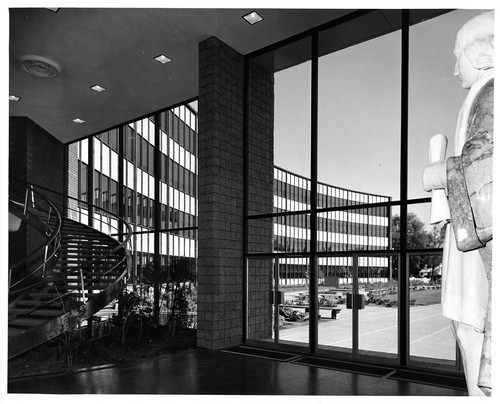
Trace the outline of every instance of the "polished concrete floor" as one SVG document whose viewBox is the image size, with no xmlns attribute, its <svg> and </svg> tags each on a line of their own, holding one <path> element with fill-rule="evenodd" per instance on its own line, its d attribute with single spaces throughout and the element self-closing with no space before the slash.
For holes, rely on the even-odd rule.
<svg viewBox="0 0 500 404">
<path fill-rule="evenodd" d="M 367 375 L 327 369 L 285 361 L 273 360 L 225 352 L 202 349 L 195 349 L 129 364 L 105 367 L 66 374 L 58 374 L 12 379 L 8 380 L 8 395 L 12 397 L 21 394 L 163 394 L 210 395 L 334 395 L 401 396 L 466 396 L 466 391 L 426 385 L 418 383 L 394 380 L 384 377 Z"/>
</svg>

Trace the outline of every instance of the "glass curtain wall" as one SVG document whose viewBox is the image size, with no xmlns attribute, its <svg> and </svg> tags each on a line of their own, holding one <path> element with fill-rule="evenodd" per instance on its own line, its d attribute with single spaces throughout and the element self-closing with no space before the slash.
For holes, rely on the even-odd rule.
<svg viewBox="0 0 500 404">
<path fill-rule="evenodd" d="M 275 135 L 274 213 L 268 217 L 274 221 L 274 242 L 271 251 L 248 251 L 247 260 L 269 260 L 268 270 L 275 296 L 271 301 L 272 312 L 281 314 L 274 321 L 269 339 L 278 344 L 299 346 L 325 355 L 357 358 L 458 372 L 457 348 L 447 321 L 440 313 L 440 269 L 442 250 L 442 228 L 429 225 L 430 195 L 421 190 L 421 172 L 428 163 L 428 136 L 441 131 L 453 131 L 459 104 L 451 87 L 461 88 L 453 76 L 453 57 L 454 37 L 459 27 L 479 11 L 403 10 L 359 10 L 300 39 L 248 57 L 248 63 L 256 63 L 274 74 L 275 112 Z"/>
<path fill-rule="evenodd" d="M 75 161 L 78 168 L 78 175 L 74 177 L 78 184 L 78 199 L 90 202 L 103 209 L 118 215 L 122 212 L 123 217 L 131 226 L 133 231 L 132 242 L 133 273 L 128 281 L 133 284 L 141 283 L 141 271 L 144 266 L 157 258 L 161 265 L 168 265 L 173 257 L 187 259 L 195 274 L 197 253 L 197 115 L 196 110 L 191 103 L 161 112 L 77 142 L 68 147 L 69 159 Z M 81 203 L 80 216 L 76 219 L 100 230 L 103 222 L 96 220 L 89 223 L 88 210 Z M 92 198 L 89 198 L 88 184 L 93 186 Z M 89 158 L 93 164 L 93 174 L 89 169 Z M 73 184 L 69 184 L 69 189 L 74 189 Z"/>
<path fill-rule="evenodd" d="M 271 283 L 270 290 L 273 295 L 268 312 L 272 313 L 273 327 L 269 329 L 269 341 L 278 342 L 284 341 L 297 347 L 307 349 L 309 342 L 308 323 L 310 303 L 308 287 L 310 276 L 310 249 L 311 215 L 297 212 L 309 211 L 311 206 L 310 161 L 311 104 L 307 101 L 311 99 L 311 38 L 306 38 L 279 49 L 274 53 L 263 55 L 258 63 L 278 72 L 274 75 L 275 87 L 282 91 L 275 91 L 275 130 L 287 135 L 274 138 L 274 177 L 273 230 L 273 245 L 266 251 L 254 251 L 254 246 L 248 246 L 250 252 L 257 254 L 279 252 L 283 255 L 278 259 L 248 260 L 248 276 L 252 277 L 252 269 L 257 267 L 257 263 L 267 263 L 265 269 Z M 254 324 L 249 320 L 248 336 L 252 339 Z M 290 67 L 289 62 L 297 57 L 301 60 Z M 283 169 L 291 166 L 294 171 Z M 292 328 L 292 322 L 285 319 L 294 319 Z"/>
<path fill-rule="evenodd" d="M 393 278 L 392 265 L 398 256 L 342 254 L 355 251 L 387 251 L 390 247 L 390 210 L 386 203 L 399 198 L 400 181 L 401 81 L 401 34 L 399 30 L 380 36 L 381 32 L 387 32 L 400 25 L 400 12 L 385 11 L 368 14 L 320 32 L 318 39 L 318 179 L 344 188 L 336 199 L 322 197 L 325 186 L 319 185 L 318 206 L 322 213 L 318 213 L 318 253 L 325 251 L 337 252 L 336 256 L 319 258 L 324 261 L 340 260 L 349 262 L 350 276 L 347 282 L 332 288 L 323 289 L 321 296 L 334 295 L 339 302 L 338 306 L 343 308 L 340 321 L 321 322 L 318 328 L 319 342 L 322 348 L 335 350 L 340 347 L 349 348 L 350 352 L 359 356 L 364 351 L 376 352 L 393 358 L 397 353 L 398 341 L 398 321 L 397 286 Z M 333 216 L 340 216 L 344 230 L 332 232 L 343 234 L 347 242 L 326 250 L 321 241 L 332 234 L 329 225 Z M 368 40 L 358 44 L 352 36 L 352 30 L 362 31 L 366 23 L 374 26 L 367 32 Z M 389 308 L 375 303 L 390 291 L 394 303 Z M 348 308 L 349 294 L 362 301 L 361 307 Z M 344 335 L 344 329 L 351 331 L 349 338 Z M 378 102 L 383 94 L 386 102 Z"/>
</svg>

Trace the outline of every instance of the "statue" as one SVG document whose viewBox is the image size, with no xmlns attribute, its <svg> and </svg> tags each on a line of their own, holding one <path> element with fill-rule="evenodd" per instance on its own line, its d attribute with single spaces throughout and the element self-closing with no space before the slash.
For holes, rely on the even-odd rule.
<svg viewBox="0 0 500 404">
<path fill-rule="evenodd" d="M 455 155 L 444 161 L 432 163 L 423 170 L 423 190 L 446 189 L 450 214 L 450 224 L 447 229 L 443 254 L 442 287 L 442 299 L 443 315 L 451 319 L 451 326 L 461 352 L 469 395 L 491 395 L 491 267 L 492 245 L 492 166 L 493 148 L 494 30 L 494 12 L 486 12 L 468 21 L 458 32 L 454 52 L 456 57 L 455 74 L 461 79 L 463 89 L 470 90 L 459 113 L 455 137 Z"/>
</svg>

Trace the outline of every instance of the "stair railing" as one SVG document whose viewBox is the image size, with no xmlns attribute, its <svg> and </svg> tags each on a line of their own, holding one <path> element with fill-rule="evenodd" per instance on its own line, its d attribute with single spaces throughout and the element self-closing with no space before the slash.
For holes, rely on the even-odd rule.
<svg viewBox="0 0 500 404">
<path fill-rule="evenodd" d="M 130 266 L 129 253 L 131 250 L 131 240 L 132 230 L 129 224 L 118 216 L 100 207 L 79 199 L 58 193 L 40 186 L 36 186 L 37 190 L 41 190 L 46 194 L 53 194 L 60 198 L 65 198 L 64 206 L 59 205 L 60 211 L 67 211 L 67 216 L 71 216 L 70 211 L 76 214 L 79 219 L 93 211 L 92 224 L 99 223 L 99 229 L 94 229 L 102 232 L 102 224 L 105 220 L 108 230 L 107 235 L 116 240 L 116 235 L 121 234 L 122 241 L 117 240 L 117 245 L 109 251 L 72 269 L 55 274 L 47 275 L 42 279 L 12 292 L 18 294 L 40 286 L 55 283 L 60 279 L 75 275 L 79 278 L 79 288 L 82 294 L 83 303 L 87 303 L 89 299 L 86 286 L 99 283 L 103 278 L 108 276 L 125 262 L 125 269 L 112 281 L 115 283 L 127 277 L 130 272 Z M 103 273 L 96 278 L 87 279 L 86 274 L 86 269 L 91 269 L 95 264 L 105 262 L 105 260 L 111 260 L 112 265 Z M 42 306 L 40 305 L 16 314 L 13 318 L 38 309 Z M 126 251 L 120 259 L 112 260 L 119 251 Z M 60 215 L 58 210 L 56 204 L 53 204 L 54 212 Z M 68 296 L 73 293 L 69 292 L 63 295 Z M 113 219 L 117 225 L 113 225 Z"/>
<path fill-rule="evenodd" d="M 9 184 L 9 212 L 13 213 L 23 221 L 30 227 L 46 238 L 40 245 L 27 255 L 9 266 L 9 289 L 10 289 L 36 274 L 38 271 L 42 270 L 42 277 L 45 273 L 47 266 L 55 264 L 60 247 L 60 242 L 61 218 L 54 204 L 41 194 L 35 191 L 33 186 L 22 182 L 12 177 Z M 21 267 L 26 267 L 26 274 L 11 285 L 12 274 Z M 36 261 L 40 259 L 40 254 L 43 252 L 42 262 L 38 265 Z"/>
</svg>

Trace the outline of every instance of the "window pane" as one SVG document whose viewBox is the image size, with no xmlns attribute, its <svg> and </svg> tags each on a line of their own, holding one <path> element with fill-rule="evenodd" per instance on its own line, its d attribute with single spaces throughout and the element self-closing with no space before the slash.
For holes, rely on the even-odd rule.
<svg viewBox="0 0 500 404">
<path fill-rule="evenodd" d="M 444 134 L 448 140 L 447 157 L 454 155 L 454 146 L 455 126 L 461 105 L 467 94 L 461 86 L 460 81 L 454 74 L 455 58 L 453 52 L 456 34 L 462 25 L 471 18 L 481 13 L 481 10 L 457 10 L 410 27 L 409 95 L 409 143 L 408 166 L 408 198 L 430 197 L 430 193 L 425 192 L 422 188 L 422 170 L 429 162 L 429 139 L 436 134 Z"/>
<path fill-rule="evenodd" d="M 340 187 L 345 189 L 338 198 L 318 198 L 319 207 L 331 207 L 338 203 L 349 205 L 369 202 L 368 196 L 350 190 L 371 194 L 383 195 L 386 202 L 388 198 L 399 199 L 399 186 L 401 91 L 401 32 L 397 31 L 326 55 L 319 58 L 318 159 L 318 180 L 332 186 Z M 320 43 L 327 43 L 342 35 L 344 27 L 340 26 L 323 32 L 320 36 Z"/>
<path fill-rule="evenodd" d="M 411 276 L 409 280 L 410 324 L 410 356 L 416 360 L 430 360 L 434 363 L 443 363 L 456 360 L 456 343 L 450 325 L 450 320 L 443 316 L 441 310 L 441 288 L 442 254 L 428 254 L 410 255 L 410 266 L 420 268 L 420 273 L 418 277 Z"/>
<path fill-rule="evenodd" d="M 293 173 L 310 178 L 310 170 L 311 92 L 311 38 L 307 38 L 281 48 L 255 59 L 255 63 L 274 73 L 274 164 Z"/>
</svg>

